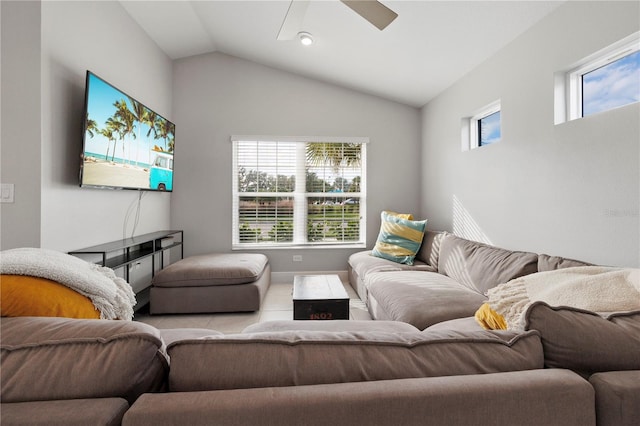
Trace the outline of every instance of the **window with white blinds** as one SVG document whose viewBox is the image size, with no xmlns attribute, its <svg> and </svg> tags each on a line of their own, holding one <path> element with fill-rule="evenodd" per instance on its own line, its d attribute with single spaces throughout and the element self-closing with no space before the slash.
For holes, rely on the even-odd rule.
<svg viewBox="0 0 640 426">
<path fill-rule="evenodd" d="M 367 138 L 276 138 L 241 136 L 233 136 L 233 248 L 349 245 L 361 247 L 365 246 L 365 218 L 366 184 L 365 167 Z"/>
</svg>

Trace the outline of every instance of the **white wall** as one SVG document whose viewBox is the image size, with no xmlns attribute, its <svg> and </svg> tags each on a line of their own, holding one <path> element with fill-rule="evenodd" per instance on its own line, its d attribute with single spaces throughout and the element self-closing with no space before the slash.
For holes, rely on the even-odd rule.
<svg viewBox="0 0 640 426">
<path fill-rule="evenodd" d="M 420 115 L 417 109 L 277 70 L 220 53 L 214 53 L 177 60 L 174 66 L 174 115 L 177 122 L 175 158 L 175 185 L 171 207 L 172 227 L 185 229 L 185 255 L 213 252 L 227 252 L 231 250 L 231 181 L 232 154 L 230 138 L 232 134 L 295 136 L 368 136 L 371 142 L 367 149 L 368 181 L 368 216 L 367 243 L 372 248 L 378 232 L 380 210 L 387 209 L 416 212 L 419 205 L 417 179 L 420 173 Z M 296 250 L 296 254 L 303 254 L 303 262 L 292 263 L 292 250 L 277 249 L 265 251 L 275 272 L 295 271 L 346 270 L 347 255 L 355 250 L 318 249 Z"/>
<path fill-rule="evenodd" d="M 1 15 L 1 117 L 1 162 L 0 167 L 2 183 L 13 183 L 15 191 L 14 202 L 0 204 L 0 246 L 2 250 L 19 246 L 39 247 L 40 243 L 40 204 L 41 124 L 40 99 L 41 95 L 40 74 L 41 59 L 40 54 L 40 34 L 41 14 L 39 2 L 1 1 L 0 5 Z"/>
<path fill-rule="evenodd" d="M 640 263 L 640 106 L 635 104 L 559 125 L 554 125 L 554 72 L 570 66 L 584 57 L 638 30 L 640 12 L 638 2 L 568 2 L 429 103 L 422 110 L 423 167 L 421 211 L 433 227 L 456 230 L 463 235 L 513 249 L 528 250 L 581 259 L 601 264 L 637 267 Z M 461 118 L 497 99 L 502 100 L 502 141 L 497 144 L 461 153 Z"/>
<path fill-rule="evenodd" d="M 71 2 L 42 2 L 42 125 L 41 246 L 66 251 L 122 238 L 125 218 L 128 209 L 138 198 L 139 192 L 78 188 L 78 178 L 82 140 L 82 121 L 84 98 L 85 73 L 88 69 L 167 118 L 172 118 L 172 62 L 129 16 L 118 2 Z M 170 228 L 170 194 L 166 193 L 148 193 L 143 197 L 140 219 L 136 234 Z M 133 217 L 126 231 L 128 237 L 132 230 Z"/>
</svg>

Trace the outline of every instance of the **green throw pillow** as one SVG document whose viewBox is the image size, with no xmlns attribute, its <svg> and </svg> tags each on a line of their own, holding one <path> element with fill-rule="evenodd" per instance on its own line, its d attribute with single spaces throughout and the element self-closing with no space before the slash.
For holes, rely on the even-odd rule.
<svg viewBox="0 0 640 426">
<path fill-rule="evenodd" d="M 399 263 L 403 263 L 409 265 L 413 265 L 415 256 L 420 248 L 422 242 L 427 220 L 415 221 L 402 218 L 389 212 L 383 211 L 381 214 L 381 227 L 372 255 L 393 261 Z"/>
</svg>

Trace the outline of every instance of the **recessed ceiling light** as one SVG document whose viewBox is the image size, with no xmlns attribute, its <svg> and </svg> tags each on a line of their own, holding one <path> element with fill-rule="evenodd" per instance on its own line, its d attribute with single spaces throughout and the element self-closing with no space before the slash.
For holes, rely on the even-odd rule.
<svg viewBox="0 0 640 426">
<path fill-rule="evenodd" d="M 300 40 L 301 43 L 306 46 L 312 45 L 314 42 L 313 36 L 310 33 L 306 32 L 299 32 L 297 35 Z"/>
</svg>

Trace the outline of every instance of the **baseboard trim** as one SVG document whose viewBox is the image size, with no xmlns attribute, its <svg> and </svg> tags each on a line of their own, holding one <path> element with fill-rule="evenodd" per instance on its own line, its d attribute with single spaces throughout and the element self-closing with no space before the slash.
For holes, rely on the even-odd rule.
<svg viewBox="0 0 640 426">
<path fill-rule="evenodd" d="M 279 272 L 271 272 L 271 283 L 293 283 L 294 277 L 296 275 L 328 275 L 333 274 L 338 275 L 343 283 L 348 282 L 348 271 L 344 270 L 345 271 L 301 271 Z"/>
</svg>

